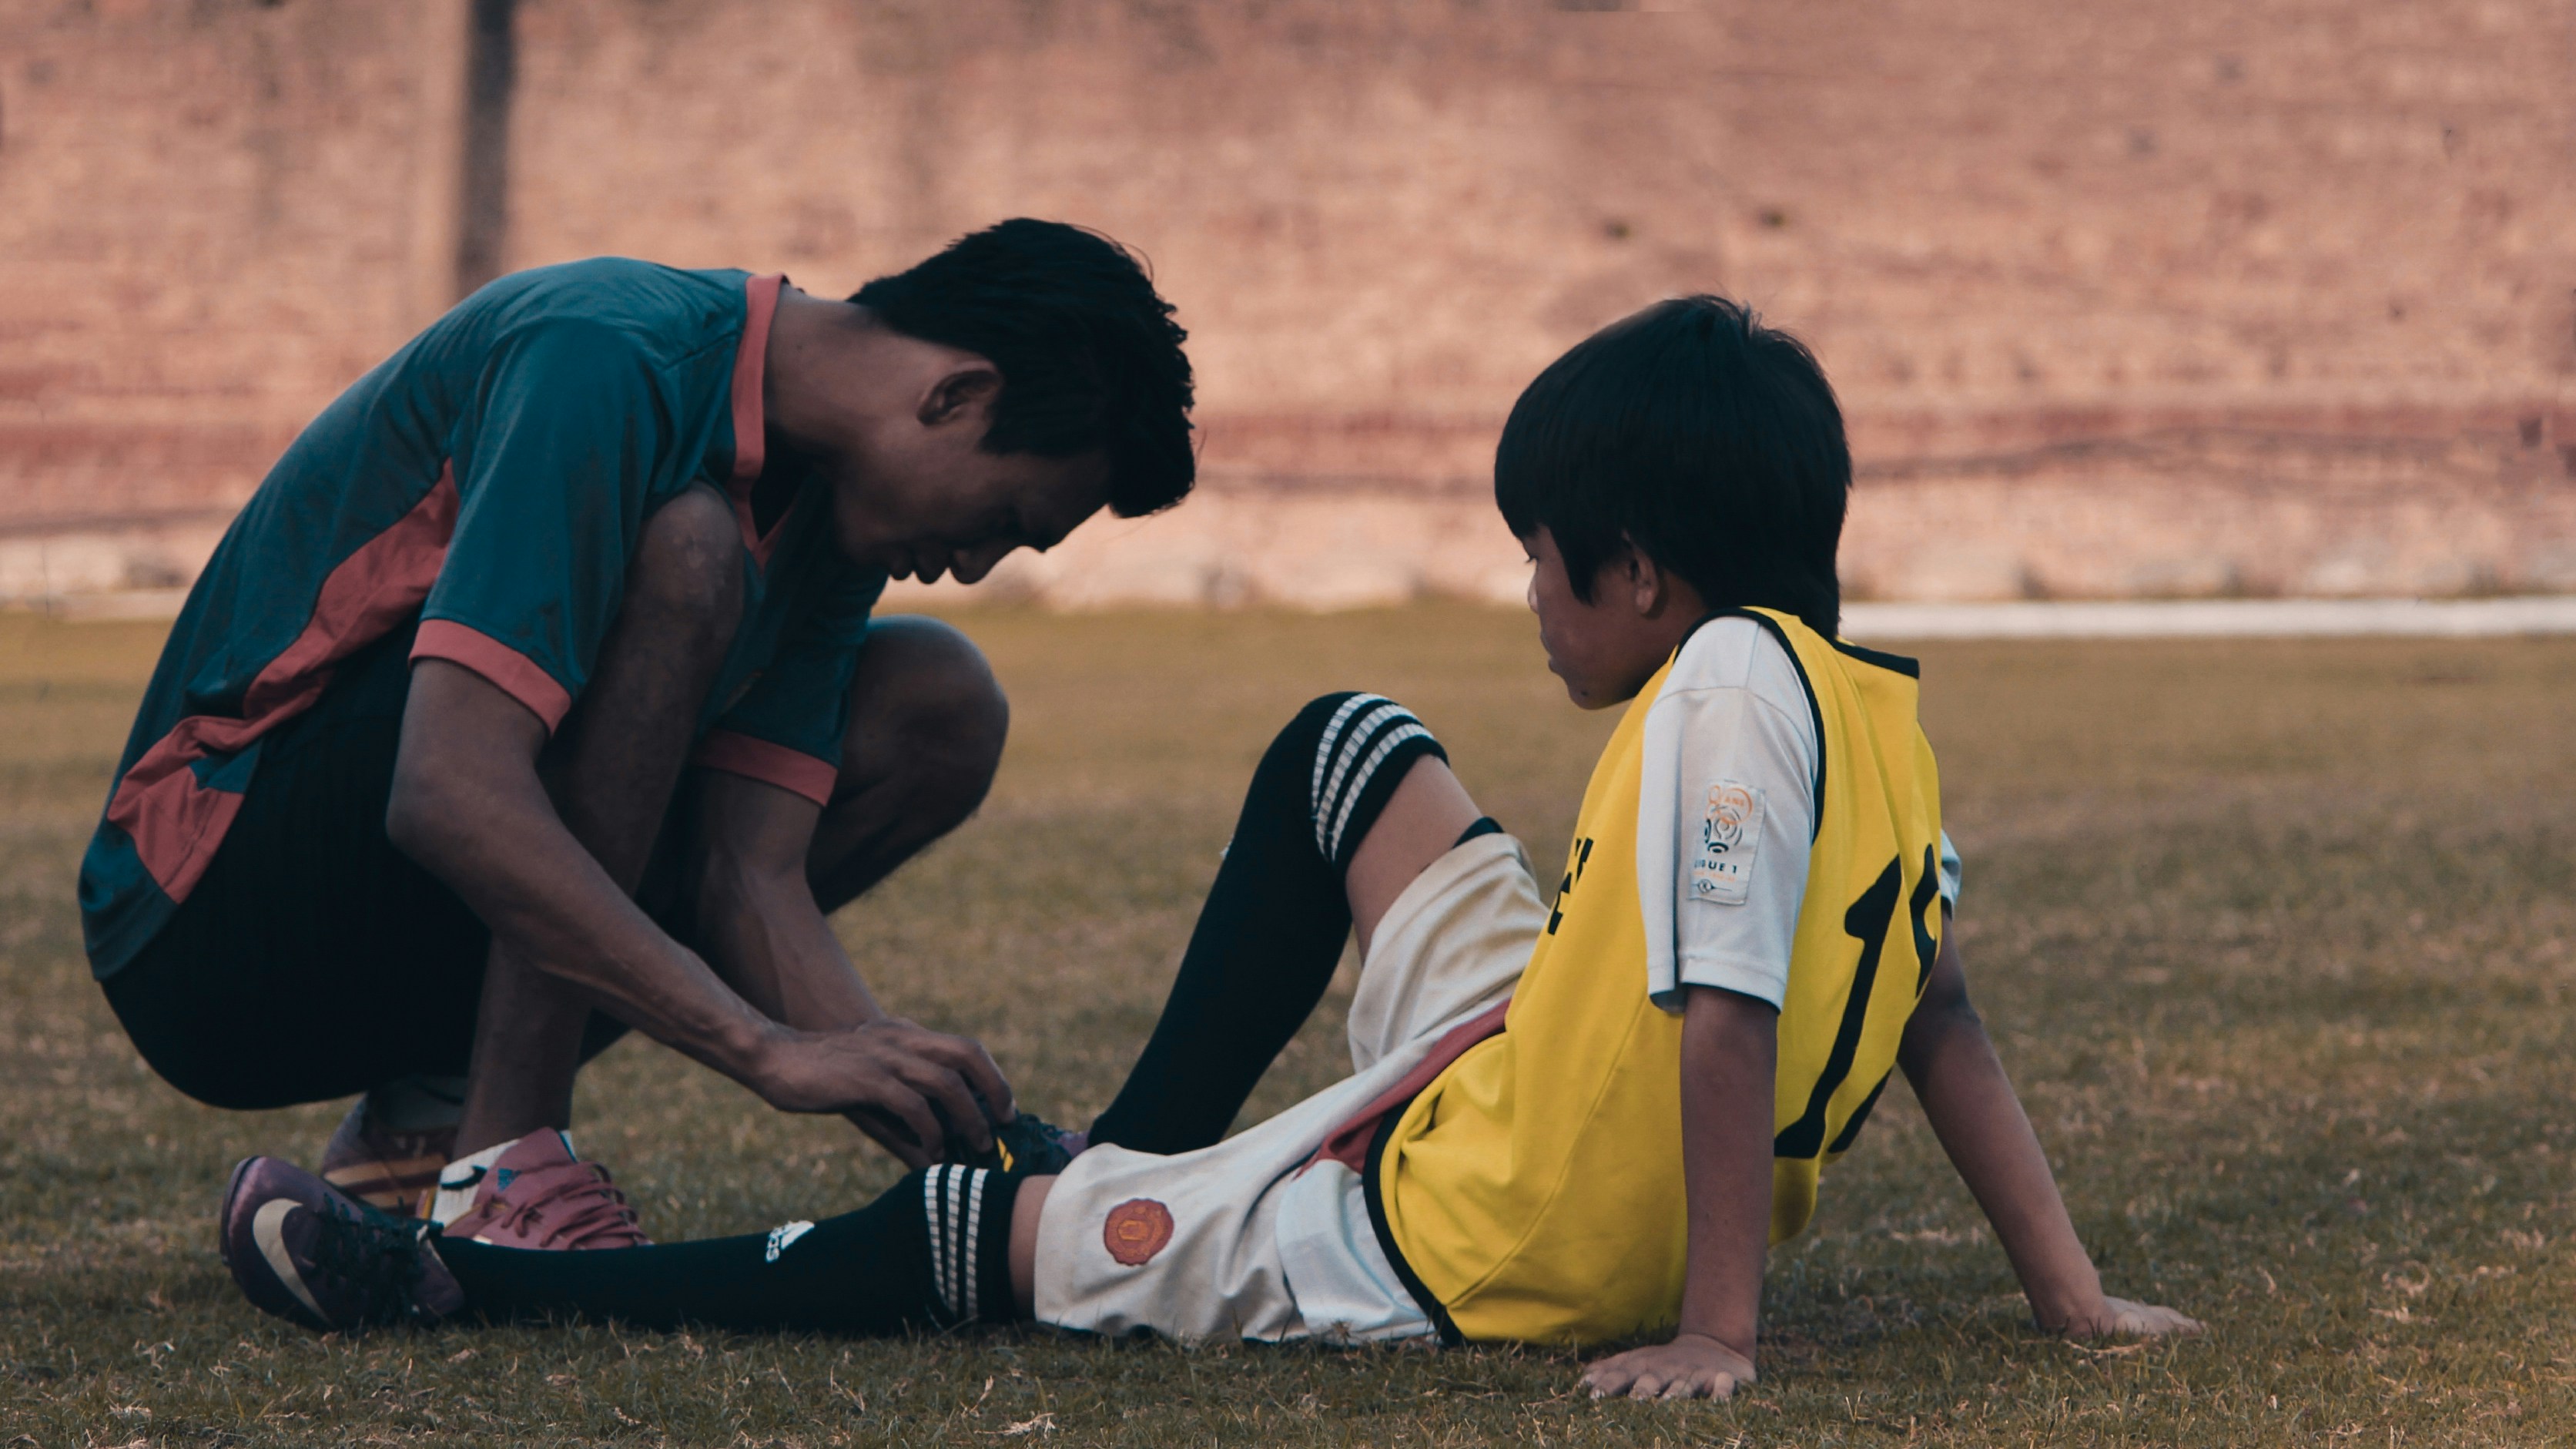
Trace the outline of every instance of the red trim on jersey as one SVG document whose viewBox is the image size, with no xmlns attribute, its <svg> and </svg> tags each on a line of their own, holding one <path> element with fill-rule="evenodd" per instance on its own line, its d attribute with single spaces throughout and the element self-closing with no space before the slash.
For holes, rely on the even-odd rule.
<svg viewBox="0 0 2576 1449">
<path fill-rule="evenodd" d="M 819 805 L 829 806 L 838 773 L 837 766 L 804 752 L 738 732 L 721 730 L 711 732 L 697 749 L 692 762 L 698 766 L 761 781 L 807 798 Z"/>
<path fill-rule="evenodd" d="M 202 784 L 191 767 L 196 760 L 237 752 L 317 702 L 338 662 L 387 633 L 420 608 L 438 574 L 456 523 L 459 504 L 452 468 L 443 467 L 437 483 L 405 516 L 353 552 L 325 578 L 303 632 L 257 674 L 244 692 L 239 718 L 200 714 L 183 718 L 126 772 L 109 804 L 105 818 L 128 834 L 145 869 L 173 902 L 184 900 L 209 865 L 244 797 Z"/>
<path fill-rule="evenodd" d="M 569 692 L 544 669 L 522 653 L 472 627 L 452 620 L 430 619 L 420 624 L 409 659 L 437 658 L 460 665 L 492 683 L 540 718 L 550 735 L 573 704 Z"/>
<path fill-rule="evenodd" d="M 745 282 L 747 315 L 732 374 L 730 395 L 735 444 L 735 454 L 728 489 L 743 540 L 758 565 L 765 567 L 781 528 L 775 523 L 766 538 L 757 532 L 751 494 L 766 462 L 763 393 L 766 347 L 785 278 L 782 273 L 751 277 Z"/>
<path fill-rule="evenodd" d="M 1390 1113 L 1399 1112 L 1470 1048 L 1502 1032 L 1510 1003 L 1509 998 L 1444 1034 L 1421 1063 L 1331 1133 L 1299 1171 L 1326 1159 L 1342 1162 L 1356 1173 L 1365 1173 L 1369 1148 L 1381 1120 Z"/>
</svg>

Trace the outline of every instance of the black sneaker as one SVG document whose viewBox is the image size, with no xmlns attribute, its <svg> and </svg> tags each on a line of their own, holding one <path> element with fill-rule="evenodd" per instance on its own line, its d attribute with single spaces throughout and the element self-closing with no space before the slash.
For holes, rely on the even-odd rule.
<svg viewBox="0 0 2576 1449">
<path fill-rule="evenodd" d="M 1058 1174 L 1089 1145 L 1087 1133 L 1056 1127 L 1023 1110 L 1013 1121 L 993 1128 L 994 1149 L 970 1159 L 964 1165 L 977 1168 L 1033 1175 Z"/>
<path fill-rule="evenodd" d="M 247 1298 L 263 1311 L 321 1331 L 355 1332 L 369 1327 L 436 1322 L 463 1306 L 462 1288 L 424 1241 L 428 1223 L 394 1218 L 356 1201 L 305 1170 L 272 1157 L 254 1157 L 236 1166 L 220 1212 L 219 1253 Z"/>
</svg>

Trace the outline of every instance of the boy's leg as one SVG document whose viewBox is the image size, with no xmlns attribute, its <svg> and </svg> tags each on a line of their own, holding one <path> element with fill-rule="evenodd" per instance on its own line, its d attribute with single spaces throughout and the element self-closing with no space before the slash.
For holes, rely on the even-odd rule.
<svg viewBox="0 0 2576 1449">
<path fill-rule="evenodd" d="M 1165 1155 L 1189 1151 L 1218 1142 L 1267 1067 L 1321 1000 L 1355 920 L 1365 947 L 1379 920 L 1412 878 L 1456 843 L 1479 818 L 1436 741 L 1408 710 L 1374 695 L 1337 693 L 1314 700 L 1278 735 L 1256 769 L 1223 863 L 1205 901 L 1162 1015 L 1120 1094 L 1091 1127 L 1092 1141 Z"/>
<path fill-rule="evenodd" d="M 695 1323 L 742 1331 L 807 1330 L 873 1334 L 978 1321 L 1007 1322 L 1023 1316 L 1011 1280 L 1009 1258 L 1020 1179 L 984 1170 L 943 1165 L 909 1175 L 864 1209 L 817 1223 L 790 1223 L 763 1234 L 668 1245 L 571 1253 L 538 1252 L 455 1239 L 433 1239 L 436 1251 L 465 1292 L 464 1313 L 499 1320 L 587 1314 L 656 1328 Z"/>
<path fill-rule="evenodd" d="M 1408 769 L 1375 824 L 1355 852 L 1344 877 L 1361 957 L 1366 958 L 1379 922 L 1401 894 L 1429 866 L 1453 848 L 1485 819 L 1442 756 L 1425 756 Z"/>
<path fill-rule="evenodd" d="M 1348 1016 L 1352 1074 L 1220 1141 L 1172 1156 L 1104 1144 L 1083 1152 L 1052 1180 L 1032 1178 L 1019 1205 L 1017 1259 L 1036 1319 L 1068 1328 L 1114 1334 L 1145 1328 L 1174 1336 L 1272 1339 L 1341 1334 L 1357 1339 L 1392 1339 L 1436 1331 L 1438 1306 L 1406 1283 L 1373 1218 L 1353 1151 L 1364 1148 L 1371 1128 L 1450 1059 L 1495 1028 L 1548 914 L 1517 842 L 1487 823 L 1467 830 L 1406 882 L 1377 920 Z M 1408 780 L 1440 781 L 1433 765 L 1416 764 Z M 1196 1091 L 1188 1080 L 1166 1080 L 1163 1091 Z M 1256 1061 L 1233 1080 L 1247 1082 L 1261 1067 Z M 1142 1070 L 1130 1087 L 1153 1090 Z"/>
</svg>

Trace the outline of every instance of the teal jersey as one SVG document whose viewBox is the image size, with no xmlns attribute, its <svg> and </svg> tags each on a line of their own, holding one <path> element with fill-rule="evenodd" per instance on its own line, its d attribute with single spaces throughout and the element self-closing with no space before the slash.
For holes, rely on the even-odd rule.
<svg viewBox="0 0 2576 1449">
<path fill-rule="evenodd" d="M 885 575 L 850 563 L 832 546 L 825 490 L 800 484 L 779 517 L 756 524 L 750 498 L 765 469 L 761 369 L 783 278 L 600 259 L 521 272 L 481 289 L 344 392 L 290 446 L 225 535 L 174 626 L 135 723 L 79 880 L 86 940 L 95 974 L 112 975 L 140 950 L 199 880 L 258 774 L 262 737 L 315 704 L 351 655 L 418 621 L 412 658 L 439 657 L 478 672 L 554 728 L 582 695 L 624 594 L 626 570 L 647 516 L 700 481 L 724 490 L 740 523 L 745 615 L 698 723 L 697 760 L 827 801 L 836 775 L 854 661 Z"/>
</svg>

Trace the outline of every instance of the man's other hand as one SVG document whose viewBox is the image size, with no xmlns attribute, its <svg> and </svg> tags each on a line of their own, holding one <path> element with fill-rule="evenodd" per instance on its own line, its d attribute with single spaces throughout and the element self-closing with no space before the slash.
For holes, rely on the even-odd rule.
<svg viewBox="0 0 2576 1449">
<path fill-rule="evenodd" d="M 1593 1363 L 1583 1377 L 1593 1399 L 1618 1396 L 1640 1399 L 1728 1398 L 1736 1388 L 1756 1382 L 1756 1373 L 1752 1360 L 1711 1336 L 1683 1332 L 1667 1343 L 1627 1351 Z"/>
<path fill-rule="evenodd" d="M 984 1103 L 991 1103 L 992 1120 L 1007 1121 L 1017 1116 L 1009 1086 L 985 1050 L 972 1039 L 935 1032 L 898 1018 L 885 1018 L 845 1030 L 826 1032 L 781 1032 L 765 1050 L 751 1083 L 767 1103 L 782 1111 L 842 1114 L 908 1166 L 918 1168 L 992 1147 L 991 1125 Z"/>
</svg>

